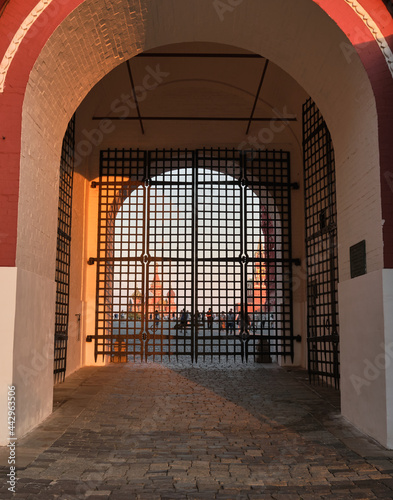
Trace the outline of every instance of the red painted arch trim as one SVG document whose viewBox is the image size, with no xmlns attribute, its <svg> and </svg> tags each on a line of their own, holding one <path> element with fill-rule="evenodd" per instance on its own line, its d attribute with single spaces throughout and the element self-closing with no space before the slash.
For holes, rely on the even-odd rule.
<svg viewBox="0 0 393 500">
<path fill-rule="evenodd" d="M 2 180 L 0 186 L 0 266 L 14 266 L 16 258 L 17 220 L 21 139 L 21 120 L 23 100 L 30 72 L 42 49 L 53 32 L 72 11 L 85 0 L 53 0 L 40 20 L 40 27 L 22 41 L 11 64 L 6 80 L 4 93 L 0 94 L 0 113 L 2 124 L 0 134 L 0 176 Z M 313 0 L 331 17 L 347 36 L 357 51 L 369 76 L 376 98 L 380 133 L 379 137 L 381 173 L 381 180 L 384 245 L 384 262 L 386 268 L 393 268 L 393 199 L 391 185 L 387 180 L 391 171 L 390 163 L 393 156 L 393 144 L 390 136 L 393 129 L 393 80 L 386 62 L 378 45 L 366 25 L 357 15 L 346 0 Z M 0 58 L 2 59 L 10 42 L 24 20 L 37 4 L 37 0 L 11 0 L 0 18 Z M 367 10 L 379 27 L 391 47 L 393 46 L 393 26 L 389 21 L 387 8 L 381 0 L 359 0 L 360 4 Z"/>
<path fill-rule="evenodd" d="M 378 117 L 380 164 L 380 178 L 382 207 L 384 254 L 384 268 L 393 268 L 393 169 L 392 165 L 393 151 L 393 142 L 391 138 L 393 129 L 393 78 L 386 60 L 365 22 L 356 14 L 354 10 L 346 0 L 315 0 L 324 9 L 346 35 L 358 54 L 366 70 L 375 95 Z M 379 0 L 360 0 L 360 4 L 368 13 L 378 26 L 391 49 L 393 48 L 393 19 L 384 3 Z"/>
<path fill-rule="evenodd" d="M 0 137 L 0 191 L 0 266 L 13 268 L 16 264 L 17 226 L 19 191 L 19 177 L 21 142 L 21 121 L 23 101 L 30 73 L 42 49 L 53 32 L 61 23 L 83 0 L 53 0 L 52 4 L 37 22 L 33 31 L 27 35 L 21 43 L 10 66 L 6 79 L 4 93 L 0 94 L 0 114 L 1 118 Z M 11 0 L 0 19 L 0 58 L 2 59 L 13 37 L 23 22 L 38 2 L 34 0 Z"/>
</svg>

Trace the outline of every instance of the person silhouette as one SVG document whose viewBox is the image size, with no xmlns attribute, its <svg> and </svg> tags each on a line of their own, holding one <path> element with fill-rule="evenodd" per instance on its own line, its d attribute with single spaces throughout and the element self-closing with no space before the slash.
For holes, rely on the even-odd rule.
<svg viewBox="0 0 393 500">
<path fill-rule="evenodd" d="M 239 313 L 237 318 L 237 322 L 239 329 L 239 335 L 244 334 L 248 334 L 251 323 L 251 319 L 246 309 L 246 305 L 242 305 Z"/>
<path fill-rule="evenodd" d="M 211 329 L 213 325 L 213 316 L 211 308 L 209 308 L 206 314 L 207 324 L 208 328 L 210 328 Z"/>
<path fill-rule="evenodd" d="M 235 326 L 235 315 L 232 308 L 231 308 L 227 314 L 227 322 L 226 320 L 227 332 L 229 334 L 234 334 Z"/>
</svg>

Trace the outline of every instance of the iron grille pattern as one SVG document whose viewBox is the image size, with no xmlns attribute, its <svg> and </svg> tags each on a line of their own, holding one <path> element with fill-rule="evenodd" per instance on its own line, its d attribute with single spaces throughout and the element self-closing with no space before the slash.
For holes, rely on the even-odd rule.
<svg viewBox="0 0 393 500">
<path fill-rule="evenodd" d="M 308 307 L 307 311 L 308 337 L 308 367 L 310 379 L 315 382 L 326 382 L 339 388 L 339 327 L 337 294 L 338 282 L 337 225 L 334 152 L 331 137 L 327 126 L 314 102 L 310 98 L 303 107 L 304 188 L 305 194 L 306 239 L 307 271 L 307 291 Z"/>
<path fill-rule="evenodd" d="M 95 355 L 110 355 L 113 361 L 160 359 L 172 356 L 189 356 L 194 362 L 200 357 L 238 357 L 244 360 L 266 361 L 277 355 L 293 356 L 293 339 L 291 283 L 291 239 L 290 206 L 291 194 L 289 153 L 281 151 L 263 151 L 243 152 L 226 149 L 197 150 L 109 150 L 101 152 L 97 273 Z"/>
<path fill-rule="evenodd" d="M 54 372 L 55 382 L 60 382 L 64 380 L 66 368 L 69 312 L 69 291 L 70 269 L 71 231 L 72 197 L 74 162 L 75 128 L 75 117 L 73 117 L 69 123 L 63 141 L 60 166 L 59 195 L 57 241 L 56 268 L 56 304 L 55 327 L 54 358 Z"/>
</svg>

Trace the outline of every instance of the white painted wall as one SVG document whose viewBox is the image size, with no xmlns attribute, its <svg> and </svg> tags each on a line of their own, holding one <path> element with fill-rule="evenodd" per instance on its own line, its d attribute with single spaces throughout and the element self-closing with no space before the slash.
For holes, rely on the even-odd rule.
<svg viewBox="0 0 393 500">
<path fill-rule="evenodd" d="M 342 414 L 361 430 L 374 437 L 385 446 L 393 449 L 393 399 L 392 395 L 393 371 L 393 270 L 385 270 L 374 272 L 339 284 L 341 334 L 341 370 Z"/>
<path fill-rule="evenodd" d="M 386 445 L 389 449 L 393 449 L 393 365 L 393 270 L 384 269 L 383 272 L 383 289 L 384 323 L 385 337 L 384 341 L 385 347 L 385 361 L 386 365 L 385 376 L 387 408 L 387 434 Z M 378 360 L 381 364 L 383 367 L 383 360 Z"/>
<path fill-rule="evenodd" d="M 340 339 L 342 414 L 363 431 L 375 437 L 381 442 L 386 442 L 386 405 L 385 401 L 386 391 L 385 377 L 380 372 L 374 374 L 372 367 L 375 359 L 383 350 L 384 337 L 382 272 L 377 271 L 354 279 L 340 282 L 339 287 L 340 330 L 341 334 Z"/>
<path fill-rule="evenodd" d="M 55 281 L 22 269 L 18 269 L 17 279 L 13 366 L 13 378 L 17 393 L 17 435 L 20 437 L 34 427 L 51 413 L 53 404 L 53 366 L 54 344 L 55 298 L 56 288 Z"/>
<path fill-rule="evenodd" d="M 0 374 L 0 446 L 8 443 L 9 432 L 8 429 L 8 387 L 14 383 L 13 376 L 13 366 L 14 362 L 12 354 L 13 350 L 14 342 L 16 302 L 17 274 L 17 269 L 0 267 L 0 318 L 1 323 L 0 330 L 0 339 L 2 347 L 1 353 Z"/>
<path fill-rule="evenodd" d="M 7 416 L 7 394 L 8 386 L 12 384 L 16 389 L 16 437 L 20 438 L 52 412 L 53 400 L 53 338 L 55 286 L 54 281 L 24 270 L 15 268 L 0 268 L 0 281 L 2 285 L 0 289 L 1 327 L 0 331 L 2 348 L 2 356 L 0 376 L 0 445 L 7 444 L 8 433 Z"/>
</svg>

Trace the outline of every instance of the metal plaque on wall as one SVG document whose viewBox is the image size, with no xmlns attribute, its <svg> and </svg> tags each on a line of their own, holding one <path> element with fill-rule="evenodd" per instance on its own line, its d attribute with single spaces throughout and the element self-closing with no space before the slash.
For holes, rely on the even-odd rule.
<svg viewBox="0 0 393 500">
<path fill-rule="evenodd" d="M 366 274 L 366 243 L 364 239 L 362 241 L 350 247 L 350 261 L 351 279 Z"/>
</svg>

